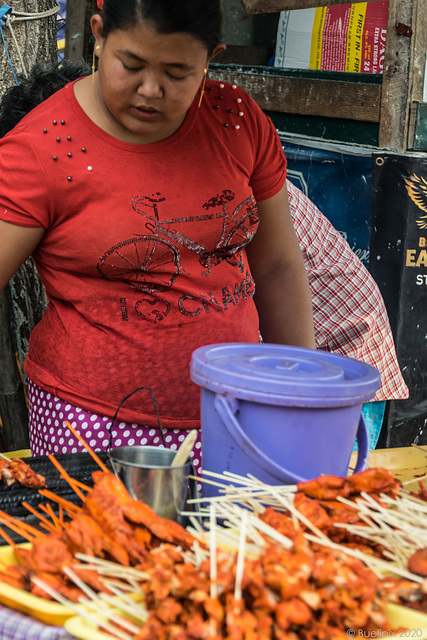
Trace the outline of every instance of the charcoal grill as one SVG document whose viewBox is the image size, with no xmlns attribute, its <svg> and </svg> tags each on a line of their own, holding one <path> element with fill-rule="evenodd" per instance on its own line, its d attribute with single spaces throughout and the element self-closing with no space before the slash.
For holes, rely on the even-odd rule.
<svg viewBox="0 0 427 640">
<path fill-rule="evenodd" d="M 37 490 L 25 487 L 17 483 L 7 487 L 4 483 L 0 483 L 0 510 L 5 512 L 12 516 L 37 527 L 38 521 L 22 504 L 24 501 L 36 509 L 40 503 L 50 503 L 56 513 L 58 504 L 39 494 Z M 81 505 L 81 501 L 67 482 L 61 477 L 59 472 L 46 455 L 24 459 L 37 474 L 44 476 L 46 481 L 46 488 L 50 491 L 76 505 Z M 56 459 L 71 477 L 89 486 L 93 486 L 92 473 L 100 468 L 88 453 L 76 453 L 74 454 L 55 454 Z M 112 470 L 108 454 L 104 452 L 97 452 L 98 456 L 108 469 Z M 11 538 L 16 542 L 23 542 L 22 538 L 6 529 Z M 7 544 L 0 537 L 0 545 Z"/>
</svg>

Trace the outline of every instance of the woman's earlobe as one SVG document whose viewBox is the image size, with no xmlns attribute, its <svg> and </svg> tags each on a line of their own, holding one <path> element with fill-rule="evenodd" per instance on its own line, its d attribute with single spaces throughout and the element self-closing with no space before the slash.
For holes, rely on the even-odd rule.
<svg viewBox="0 0 427 640">
<path fill-rule="evenodd" d="M 208 62 L 209 62 L 216 56 L 226 50 L 226 44 L 221 42 L 217 45 L 216 46 L 213 51 L 209 56 L 208 58 Z"/>
</svg>

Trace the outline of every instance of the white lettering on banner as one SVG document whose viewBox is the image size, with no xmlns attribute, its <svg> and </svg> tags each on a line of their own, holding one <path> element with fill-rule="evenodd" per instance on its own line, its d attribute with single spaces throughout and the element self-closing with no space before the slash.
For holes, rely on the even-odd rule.
<svg viewBox="0 0 427 640">
<path fill-rule="evenodd" d="M 379 62 L 379 72 L 383 71 L 385 50 L 386 38 L 387 31 L 386 29 L 382 29 L 381 31 L 380 40 Z"/>
</svg>

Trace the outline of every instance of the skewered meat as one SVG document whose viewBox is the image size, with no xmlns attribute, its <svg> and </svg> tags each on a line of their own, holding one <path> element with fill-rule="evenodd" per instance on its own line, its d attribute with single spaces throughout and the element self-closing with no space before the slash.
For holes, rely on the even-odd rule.
<svg viewBox="0 0 427 640">
<path fill-rule="evenodd" d="M 8 486 L 17 483 L 30 488 L 39 489 L 45 487 L 45 478 L 41 475 L 35 473 L 28 464 L 19 458 L 14 458 L 11 460 L 2 459 L 0 461 L 0 473 L 2 481 Z"/>
</svg>

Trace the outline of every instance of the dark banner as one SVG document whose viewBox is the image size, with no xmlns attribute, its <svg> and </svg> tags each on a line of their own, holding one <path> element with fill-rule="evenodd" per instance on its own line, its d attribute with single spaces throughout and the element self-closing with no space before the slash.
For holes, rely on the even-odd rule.
<svg viewBox="0 0 427 640">
<path fill-rule="evenodd" d="M 381 446 L 398 447 L 412 444 L 427 445 L 427 197 L 427 160 L 420 156 L 415 156 L 377 153 L 373 155 L 373 196 L 370 270 L 379 285 L 387 307 L 395 339 L 398 358 L 404 377 L 410 391 L 409 401 L 390 401 L 386 418 L 388 427 L 383 431 Z"/>
<path fill-rule="evenodd" d="M 300 139 L 291 139 L 285 134 L 279 132 L 284 150 L 288 160 L 288 178 L 308 196 L 346 239 L 352 249 L 365 265 L 369 266 L 369 258 L 371 227 L 371 216 L 372 198 L 371 194 L 372 178 L 372 150 L 361 147 L 334 144 L 325 142 L 320 145 Z"/>
</svg>

